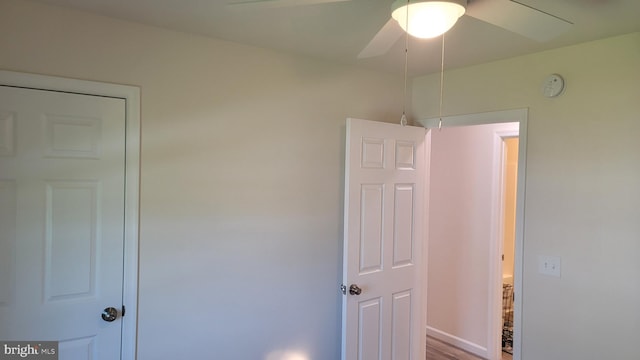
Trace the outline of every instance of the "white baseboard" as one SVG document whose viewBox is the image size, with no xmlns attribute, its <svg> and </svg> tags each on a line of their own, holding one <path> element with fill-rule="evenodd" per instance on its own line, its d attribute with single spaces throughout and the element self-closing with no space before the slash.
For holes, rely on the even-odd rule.
<svg viewBox="0 0 640 360">
<path fill-rule="evenodd" d="M 488 358 L 488 352 L 487 348 L 466 340 L 450 334 L 440 330 L 427 326 L 427 335 L 441 341 L 449 344 L 473 354 L 483 358 Z"/>
</svg>

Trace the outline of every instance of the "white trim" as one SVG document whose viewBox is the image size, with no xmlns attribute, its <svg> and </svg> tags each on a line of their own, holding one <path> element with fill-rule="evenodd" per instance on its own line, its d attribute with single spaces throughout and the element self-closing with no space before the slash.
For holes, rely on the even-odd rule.
<svg viewBox="0 0 640 360">
<path fill-rule="evenodd" d="M 464 339 L 458 337 L 440 330 L 427 326 L 427 335 L 431 337 L 446 343 L 454 346 L 465 351 L 483 358 L 487 358 L 487 348 Z"/>
<path fill-rule="evenodd" d="M 423 198 L 423 214 L 422 255 L 423 267 L 422 277 L 423 279 L 421 292 L 422 306 L 420 315 L 423 324 L 427 325 L 428 291 L 428 267 L 429 263 L 428 258 L 429 231 L 430 191 L 430 175 L 432 140 L 431 130 L 427 129 L 425 132 L 424 148 L 425 156 L 424 187 Z M 426 326 L 421 326 L 421 345 L 423 349 L 421 355 L 420 359 L 426 359 L 426 338 L 428 330 Z"/>
<path fill-rule="evenodd" d="M 527 117 L 527 109 L 515 109 L 513 110 L 508 110 L 492 112 L 488 112 L 473 114 L 458 115 L 442 117 L 442 127 L 450 127 L 476 125 L 501 123 L 518 122 L 526 121 Z M 428 119 L 417 120 L 421 125 L 429 129 L 439 127 L 440 118 L 426 118 Z"/>
<path fill-rule="evenodd" d="M 522 278 L 524 231 L 525 188 L 527 129 L 528 108 L 451 116 L 418 120 L 421 125 L 428 129 L 437 129 L 442 119 L 442 127 L 449 127 L 518 122 L 519 126 L 518 134 L 519 138 L 518 168 L 517 181 L 516 210 L 516 226 L 514 264 L 514 323 L 513 360 L 521 360 L 522 336 Z M 497 335 L 488 334 L 488 344 L 495 343 L 491 351 L 427 326 L 427 333 L 434 337 L 448 335 L 441 340 L 474 353 L 473 349 L 484 349 L 484 354 L 479 356 L 491 359 L 496 358 L 501 352 Z M 496 328 L 495 321 L 500 313 L 501 296 L 496 299 L 496 291 L 489 291 L 489 329 Z M 490 264 L 490 288 L 496 288 L 495 282 L 497 278 L 495 264 Z M 500 250 L 493 247 L 490 251 L 495 255 Z M 426 230 L 425 240 L 428 245 L 428 230 Z M 426 171 L 427 175 L 430 170 L 428 162 Z M 426 302 L 422 305 L 426 308 Z M 465 346 L 470 346 L 468 350 Z"/>
<path fill-rule="evenodd" d="M 513 360 L 521 360 L 522 356 L 522 328 L 523 286 L 523 276 L 525 220 L 526 180 L 527 134 L 527 115 L 525 111 L 525 117 L 520 122 L 519 137 L 517 185 L 516 204 L 516 224 L 515 243 L 514 266 L 514 327 L 513 350 Z"/>
<path fill-rule="evenodd" d="M 488 313 L 488 325 L 489 330 L 487 340 L 487 344 L 494 344 L 494 346 L 487 345 L 488 353 L 487 358 L 491 360 L 501 360 L 501 345 L 502 322 L 498 320 L 501 318 L 502 310 L 502 290 L 503 292 L 502 265 L 501 256 L 504 252 L 503 246 L 504 232 L 504 206 L 505 172 L 505 148 L 504 141 L 506 138 L 519 136 L 518 123 L 514 122 L 514 126 L 507 129 L 501 129 L 494 132 L 493 149 L 493 156 L 494 156 L 492 173 L 494 177 L 492 184 L 492 205 L 491 238 L 489 265 L 489 281 L 488 288 L 495 291 L 489 291 L 488 304 L 489 304 Z"/>
<path fill-rule="evenodd" d="M 125 192 L 125 212 L 123 298 L 123 303 L 126 308 L 126 313 L 122 320 L 122 337 L 121 360 L 132 360 L 136 358 L 137 336 L 138 241 L 139 207 L 139 180 L 140 166 L 139 162 L 140 142 L 140 89 L 137 87 L 55 77 L 0 70 L 0 84 L 10 86 L 68 92 L 111 97 L 124 99 L 126 104 L 125 114 L 126 118 Z"/>
<path fill-rule="evenodd" d="M 503 225 L 504 199 L 502 190 L 504 185 L 503 162 L 503 138 L 496 132 L 494 132 L 493 145 L 492 153 L 493 157 L 491 174 L 492 178 L 491 201 L 491 218 L 490 235 L 491 239 L 489 248 L 488 297 L 487 322 L 488 326 L 487 339 L 487 358 L 491 360 L 500 360 L 500 351 L 498 344 L 501 343 L 498 336 L 501 332 L 500 322 L 497 320 L 501 317 L 499 291 L 502 287 L 498 281 L 502 272 L 500 268 L 501 262 L 498 258 L 502 252 L 503 234 Z"/>
</svg>

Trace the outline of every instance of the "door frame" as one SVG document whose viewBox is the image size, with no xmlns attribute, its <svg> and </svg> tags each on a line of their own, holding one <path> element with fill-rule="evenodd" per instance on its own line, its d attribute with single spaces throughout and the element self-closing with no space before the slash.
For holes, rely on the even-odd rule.
<svg viewBox="0 0 640 360">
<path fill-rule="evenodd" d="M 492 193 L 492 228 L 491 232 L 493 241 L 491 241 L 490 252 L 493 255 L 490 257 L 489 282 L 488 287 L 496 290 L 490 292 L 489 300 L 488 319 L 489 330 L 488 337 L 488 344 L 498 344 L 497 347 L 487 346 L 487 354 L 489 359 L 501 359 L 502 347 L 499 345 L 503 326 L 502 321 L 498 321 L 502 318 L 503 288 L 503 263 L 502 256 L 504 253 L 504 230 L 506 161 L 505 140 L 509 138 L 519 138 L 519 130 L 498 130 L 494 132 L 493 147 L 493 175 L 494 177 Z M 514 253 L 514 268 L 515 266 L 515 251 Z"/>
<path fill-rule="evenodd" d="M 523 259 L 525 206 L 526 182 L 525 184 L 526 172 L 527 130 L 528 108 L 519 109 L 459 115 L 417 120 L 421 125 L 428 129 L 438 129 L 441 122 L 443 128 L 450 127 L 518 122 L 519 126 L 519 139 L 516 202 L 515 246 L 514 257 L 514 321 L 513 360 L 521 360 L 522 338 Z M 501 314 L 500 307 L 496 306 L 501 299 L 502 287 L 498 290 L 489 292 L 489 328 L 487 354 L 490 358 L 494 358 L 501 353 L 501 347 L 497 341 L 497 334 L 492 334 L 496 327 L 496 320 Z M 502 273 L 497 268 L 502 264 L 497 260 L 501 246 L 497 245 L 489 249 L 493 254 L 494 261 L 490 261 L 489 270 L 490 277 L 488 285 L 490 289 L 496 288 L 498 277 Z M 429 241 L 427 229 L 425 233 L 424 253 L 425 263 L 427 258 L 426 253 Z M 427 160 L 426 177 L 429 182 L 430 165 Z M 426 141 L 427 153 L 430 153 L 431 141 Z M 424 289 L 428 290 L 426 276 L 425 277 Z M 495 342 L 496 349 L 490 345 Z M 430 139 L 430 130 L 426 135 Z M 424 212 L 428 217 L 429 210 Z M 503 140 L 499 135 L 497 140 Z M 496 228 L 499 224 L 492 224 Z M 424 305 L 426 312 L 426 301 Z"/>
<path fill-rule="evenodd" d="M 111 84 L 98 82 L 0 70 L 0 85 L 24 88 L 119 98 L 125 100 L 125 116 L 126 120 L 125 135 L 125 201 L 124 234 L 123 296 L 122 303 L 126 308 L 126 315 L 122 317 L 121 360 L 132 360 L 136 358 L 137 344 L 138 268 L 139 219 L 140 143 L 140 89 L 134 86 Z"/>
</svg>

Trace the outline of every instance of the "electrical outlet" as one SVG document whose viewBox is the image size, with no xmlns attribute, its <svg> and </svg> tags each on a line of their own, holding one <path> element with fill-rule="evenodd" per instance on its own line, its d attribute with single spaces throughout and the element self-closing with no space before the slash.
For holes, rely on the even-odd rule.
<svg viewBox="0 0 640 360">
<path fill-rule="evenodd" d="M 557 277 L 561 277 L 561 258 L 557 256 L 539 256 L 539 273 L 545 275 Z"/>
</svg>

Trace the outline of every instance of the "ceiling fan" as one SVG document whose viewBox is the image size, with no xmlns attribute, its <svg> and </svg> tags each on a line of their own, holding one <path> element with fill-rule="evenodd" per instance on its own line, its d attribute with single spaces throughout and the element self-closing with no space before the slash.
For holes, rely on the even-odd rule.
<svg viewBox="0 0 640 360">
<path fill-rule="evenodd" d="M 548 41 L 566 31 L 571 27 L 572 23 L 550 14 L 514 0 L 410 0 L 394 0 L 391 6 L 392 16 L 388 21 L 359 54 L 357 58 L 366 58 L 379 56 L 387 52 L 405 32 L 404 28 L 408 27 L 407 32 L 412 35 L 420 37 L 435 37 L 445 32 L 454 25 L 458 18 L 464 14 L 478 19 L 540 42 Z M 421 6 L 426 7 L 438 5 L 450 6 L 453 18 L 445 25 L 445 29 L 434 35 L 421 36 L 412 30 L 411 14 L 407 12 L 406 6 L 409 2 L 412 7 L 409 11 L 413 12 L 413 6 Z M 352 0 L 249 0 L 227 4 L 233 7 L 258 9 L 296 6 L 349 1 Z M 423 20 L 422 23 L 430 23 L 434 20 Z M 408 13 L 409 21 L 405 20 Z"/>
</svg>

